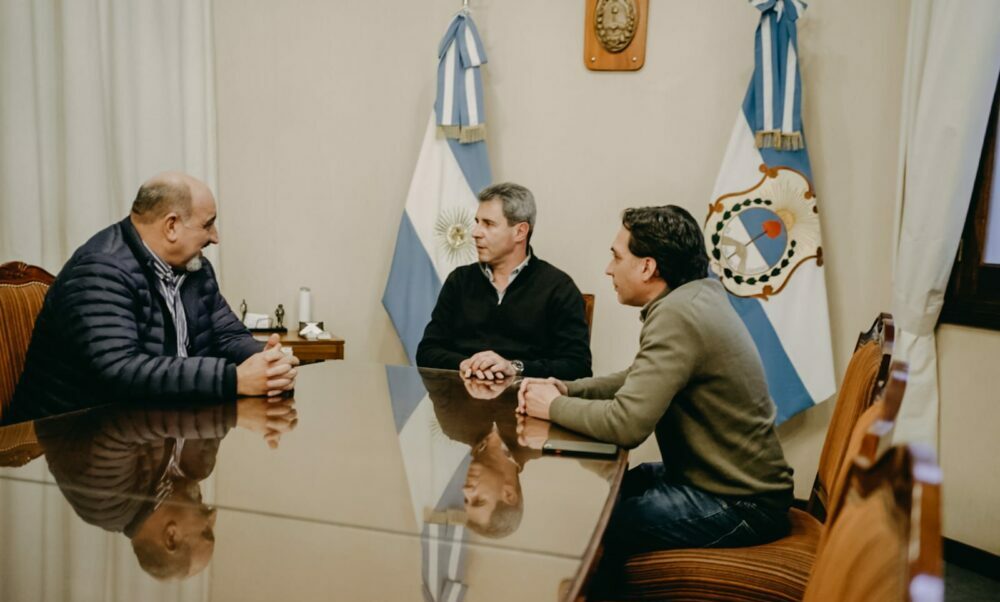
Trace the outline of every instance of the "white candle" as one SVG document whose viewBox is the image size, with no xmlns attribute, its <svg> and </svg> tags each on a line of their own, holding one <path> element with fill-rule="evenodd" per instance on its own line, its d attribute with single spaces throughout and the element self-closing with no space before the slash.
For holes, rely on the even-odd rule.
<svg viewBox="0 0 1000 602">
<path fill-rule="evenodd" d="M 301 287 L 299 291 L 298 320 L 301 322 L 309 322 L 312 320 L 311 315 L 311 290 L 307 287 Z"/>
</svg>

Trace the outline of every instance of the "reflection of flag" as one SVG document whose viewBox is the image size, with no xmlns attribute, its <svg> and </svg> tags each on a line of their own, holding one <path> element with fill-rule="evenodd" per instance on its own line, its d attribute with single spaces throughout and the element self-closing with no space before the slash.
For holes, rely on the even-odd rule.
<svg viewBox="0 0 1000 602">
<path fill-rule="evenodd" d="M 730 292 L 730 298 L 754 339 L 764 365 L 770 391 L 776 403 L 778 423 L 835 393 L 835 388 L 819 220 L 806 144 L 801 124 L 801 88 L 797 60 L 796 21 L 806 6 L 798 0 L 749 0 L 762 13 L 755 43 L 755 71 L 720 169 L 705 226 L 706 247 L 710 255 L 712 269 Z"/>
<path fill-rule="evenodd" d="M 385 366 L 392 409 L 416 522 L 421 531 L 423 596 L 427 602 L 462 602 L 468 586 L 463 582 L 466 561 L 465 546 L 467 535 L 464 524 L 464 499 L 462 490 L 471 460 L 469 447 L 444 435 L 437 423 L 432 403 L 417 369 L 409 366 Z"/>
<path fill-rule="evenodd" d="M 436 100 L 410 186 L 398 233 L 391 270 L 382 301 L 411 361 L 415 363 L 416 350 L 432 311 L 443 281 L 453 268 L 476 261 L 476 253 L 471 234 L 477 203 L 477 193 L 491 183 L 491 173 L 484 139 L 483 94 L 479 66 L 487 61 L 475 26 L 470 16 L 463 10 L 454 18 L 440 44 Z"/>
</svg>

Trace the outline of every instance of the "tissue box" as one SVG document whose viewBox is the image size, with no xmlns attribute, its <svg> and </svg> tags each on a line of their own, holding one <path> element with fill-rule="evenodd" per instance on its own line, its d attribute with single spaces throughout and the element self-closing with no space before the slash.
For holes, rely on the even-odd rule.
<svg viewBox="0 0 1000 602">
<path fill-rule="evenodd" d="M 272 321 L 271 317 L 265 314 L 247 313 L 244 319 L 244 325 L 250 329 L 269 329 L 272 325 Z"/>
</svg>

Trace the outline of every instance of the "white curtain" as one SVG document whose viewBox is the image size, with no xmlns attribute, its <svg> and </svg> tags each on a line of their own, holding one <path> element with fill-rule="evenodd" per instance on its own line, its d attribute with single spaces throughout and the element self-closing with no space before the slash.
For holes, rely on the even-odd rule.
<svg viewBox="0 0 1000 602">
<path fill-rule="evenodd" d="M 0 5 L 0 191 L 0 262 L 22 260 L 57 272 L 73 251 L 96 232 L 125 216 L 140 183 L 157 172 L 179 168 L 216 187 L 214 57 L 210 0 L 1 0 Z M 210 568 L 194 579 L 164 588 L 140 570 L 126 538 L 87 525 L 77 518 L 54 486 L 43 490 L 0 480 L 0 599 L 63 600 L 207 600 Z M 44 461 L 40 460 L 21 471 L 44 470 Z"/>
<path fill-rule="evenodd" d="M 124 217 L 141 182 L 163 170 L 180 169 L 206 181 L 214 191 L 216 179 L 214 57 L 210 0 L 3 0 L 0 4 L 0 216 L 0 261 L 22 260 L 57 272 L 73 251 L 97 231 Z"/>
<path fill-rule="evenodd" d="M 156 602 L 208 600 L 211 580 L 211 565 L 198 575 L 183 581 L 159 582 L 142 572 L 128 539 L 120 533 L 111 533 L 86 523 L 76 515 L 49 474 L 44 458 L 40 457 L 18 470 L 0 469 L 6 475 L 25 480 L 0 480 L 0 600 L 29 600 L 42 602 L 131 602 L 138 600 Z M 201 483 L 205 500 L 214 498 L 214 476 Z"/>
<path fill-rule="evenodd" d="M 996 0 L 965 0 L 957 3 L 934 0 L 912 0 L 903 91 L 892 312 L 902 332 L 898 334 L 893 356 L 910 362 L 910 376 L 896 431 L 898 440 L 922 442 L 936 446 L 939 406 L 935 328 L 968 209 L 1000 66 L 1000 3 Z"/>
</svg>

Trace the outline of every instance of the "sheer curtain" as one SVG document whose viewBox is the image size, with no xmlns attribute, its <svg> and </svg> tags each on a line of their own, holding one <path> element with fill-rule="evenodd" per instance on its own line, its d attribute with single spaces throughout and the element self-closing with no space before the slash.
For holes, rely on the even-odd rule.
<svg viewBox="0 0 1000 602">
<path fill-rule="evenodd" d="M 19 259 L 56 272 L 76 248 L 100 229 L 125 216 L 140 183 L 161 170 L 182 169 L 216 187 L 214 59 L 210 0 L 5 0 L 0 3 L 0 167 L 0 261 Z"/>
<path fill-rule="evenodd" d="M 912 0 L 904 81 L 902 113 L 892 313 L 901 332 L 897 334 L 894 355 L 910 362 L 910 376 L 896 432 L 897 439 L 936 445 L 939 406 L 935 329 L 969 205 L 1000 65 L 1000 3 L 995 0 L 968 0 L 961 2 Z"/>
<path fill-rule="evenodd" d="M 187 580 L 162 583 L 145 574 L 138 564 L 128 539 L 123 534 L 106 532 L 78 518 L 48 473 L 44 456 L 10 474 L 26 481 L 0 480 L 0 600 L 30 600 L 40 602 L 71 602 L 75 601 L 130 602 L 136 601 L 165 602 L 209 599 L 211 564 L 200 574 Z M 201 485 L 205 499 L 215 499 L 211 477 Z M 39 487 L 38 482 L 50 483 Z"/>
<path fill-rule="evenodd" d="M 57 272 L 73 251 L 94 233 L 126 215 L 140 182 L 160 171 L 179 168 L 207 182 L 214 191 L 216 182 L 214 56 L 210 0 L 3 0 L 0 4 L 0 188 L 0 262 L 22 260 Z M 0 480 L 0 598 L 40 600 L 207 600 L 211 566 L 192 580 L 165 587 L 141 572 L 127 539 L 86 524 L 76 517 L 55 486 L 40 490 Z M 44 459 L 22 470 L 45 477 Z M 80 588 L 71 596 L 70 582 Z"/>
</svg>

